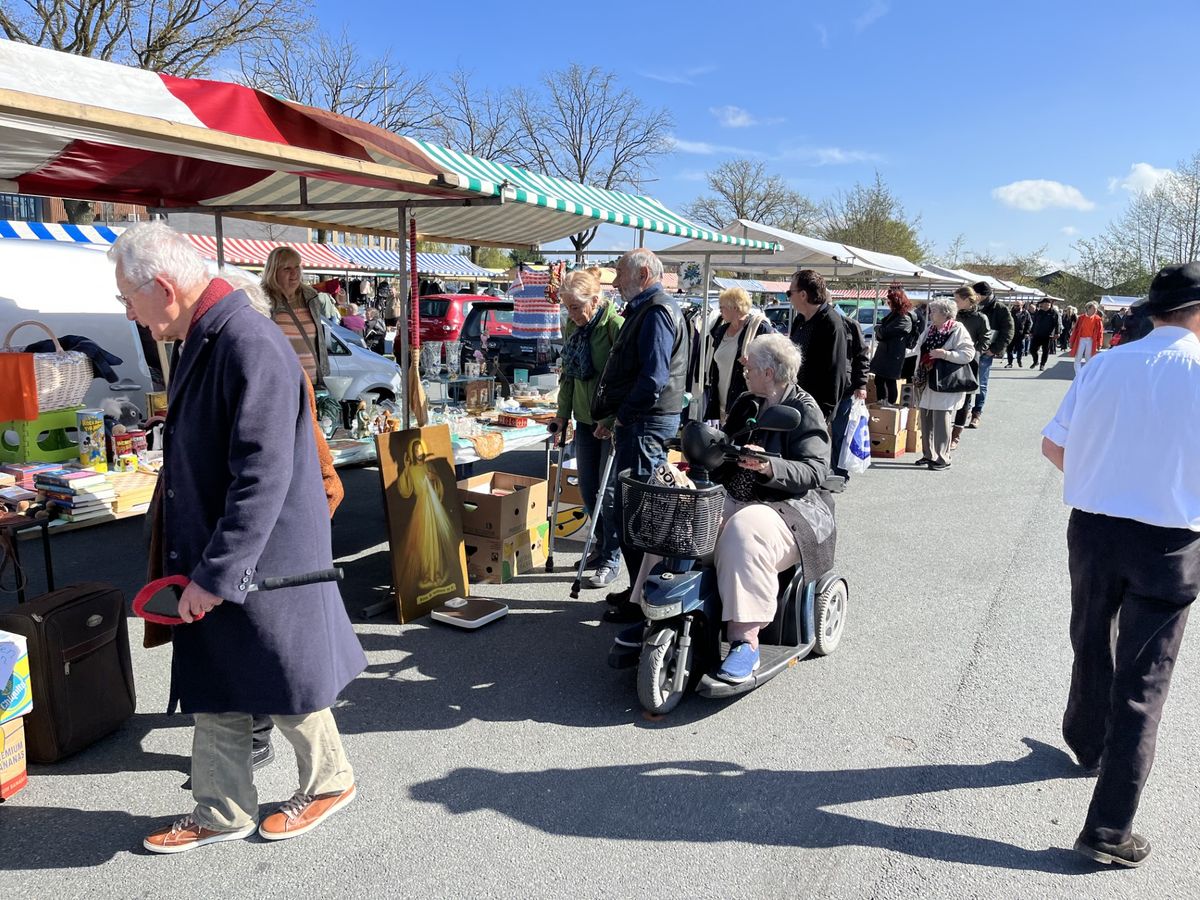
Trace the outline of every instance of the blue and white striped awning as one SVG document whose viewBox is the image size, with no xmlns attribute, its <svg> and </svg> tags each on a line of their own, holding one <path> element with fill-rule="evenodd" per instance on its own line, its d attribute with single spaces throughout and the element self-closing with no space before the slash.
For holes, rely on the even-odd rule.
<svg viewBox="0 0 1200 900">
<path fill-rule="evenodd" d="M 456 254 L 417 252 L 417 266 L 419 274 L 468 278 L 490 279 L 494 277 L 490 271 L 476 265 L 467 257 Z M 399 259 L 397 251 L 335 244 L 328 244 L 330 248 L 343 257 L 361 266 L 375 269 L 380 272 L 395 273 L 400 272 Z"/>
<path fill-rule="evenodd" d="M 6 220 L 0 220 L 0 238 L 7 239 L 39 240 L 86 244 L 111 245 L 125 229 L 99 225 L 50 224 L 46 223 Z"/>
</svg>

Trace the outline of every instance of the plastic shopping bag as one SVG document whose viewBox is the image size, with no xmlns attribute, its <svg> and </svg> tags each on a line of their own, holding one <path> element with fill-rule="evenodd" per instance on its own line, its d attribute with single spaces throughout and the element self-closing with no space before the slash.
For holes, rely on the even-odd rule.
<svg viewBox="0 0 1200 900">
<path fill-rule="evenodd" d="M 869 415 L 865 402 L 856 398 L 853 402 L 848 418 L 838 466 L 851 474 L 866 472 L 871 460 L 871 445 L 869 431 Z"/>
</svg>

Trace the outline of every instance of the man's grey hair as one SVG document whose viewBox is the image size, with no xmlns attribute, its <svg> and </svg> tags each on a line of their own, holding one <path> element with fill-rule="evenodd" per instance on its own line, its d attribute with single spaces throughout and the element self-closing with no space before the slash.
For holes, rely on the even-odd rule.
<svg viewBox="0 0 1200 900">
<path fill-rule="evenodd" d="M 799 348 L 787 337 L 781 334 L 769 334 L 755 337 L 746 348 L 746 357 L 757 369 L 772 369 L 774 373 L 774 380 L 777 385 L 783 385 L 795 382 L 802 362 L 802 354 Z"/>
<path fill-rule="evenodd" d="M 942 298 L 931 300 L 928 306 L 930 313 L 936 311 L 942 314 L 946 318 L 951 320 L 956 319 L 957 311 L 957 305 L 953 300 Z"/>
<path fill-rule="evenodd" d="M 650 250 L 643 248 L 638 248 L 628 252 L 622 256 L 619 264 L 631 271 L 637 270 L 643 267 L 647 268 L 652 282 L 662 281 L 663 269 L 661 260 Z"/>
<path fill-rule="evenodd" d="M 190 242 L 164 223 L 158 221 L 135 224 L 120 235 L 108 252 L 108 258 L 118 265 L 127 281 L 134 284 L 145 283 L 158 276 L 164 276 L 179 288 L 186 289 L 208 283 L 210 276 L 205 260 Z"/>
</svg>

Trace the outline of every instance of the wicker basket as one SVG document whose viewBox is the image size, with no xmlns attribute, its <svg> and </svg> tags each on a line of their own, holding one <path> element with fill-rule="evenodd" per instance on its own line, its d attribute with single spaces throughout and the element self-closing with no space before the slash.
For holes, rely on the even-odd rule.
<svg viewBox="0 0 1200 900">
<path fill-rule="evenodd" d="M 723 507 L 726 491 L 722 485 L 692 489 L 669 487 L 638 480 L 626 469 L 619 478 L 623 507 L 623 530 L 628 544 L 647 553 L 683 559 L 701 559 L 713 552 L 722 520 Z"/>
<path fill-rule="evenodd" d="M 94 374 L 91 362 L 86 354 L 75 351 L 64 351 L 55 335 L 44 323 L 34 320 L 27 320 L 14 324 L 6 334 L 1 352 L 23 352 L 11 345 L 13 334 L 22 327 L 29 325 L 40 327 L 49 336 L 55 347 L 55 352 L 33 353 L 39 412 L 45 412 L 80 406 L 93 380 Z"/>
</svg>

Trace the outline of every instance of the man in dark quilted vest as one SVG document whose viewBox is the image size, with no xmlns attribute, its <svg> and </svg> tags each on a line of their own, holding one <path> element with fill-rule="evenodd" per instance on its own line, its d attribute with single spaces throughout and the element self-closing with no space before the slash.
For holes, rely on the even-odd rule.
<svg viewBox="0 0 1200 900">
<path fill-rule="evenodd" d="M 666 442 L 678 434 L 684 401 L 684 388 L 687 365 L 687 337 L 678 303 L 662 290 L 662 263 L 650 250 L 638 249 L 626 253 L 618 263 L 615 285 L 627 303 L 624 313 L 625 323 L 613 347 L 596 391 L 592 410 L 598 420 L 615 415 L 613 430 L 597 425 L 596 436 L 601 439 L 613 437 L 615 448 L 615 472 L 631 471 L 635 477 L 647 477 L 666 457 Z M 604 614 L 605 621 L 623 623 L 641 621 L 641 607 L 631 602 L 631 587 L 607 596 L 612 608 Z M 622 538 L 622 552 L 631 581 L 636 579 L 644 553 L 625 544 Z M 614 514 L 617 522 L 622 522 L 621 490 L 615 491 Z"/>
</svg>

